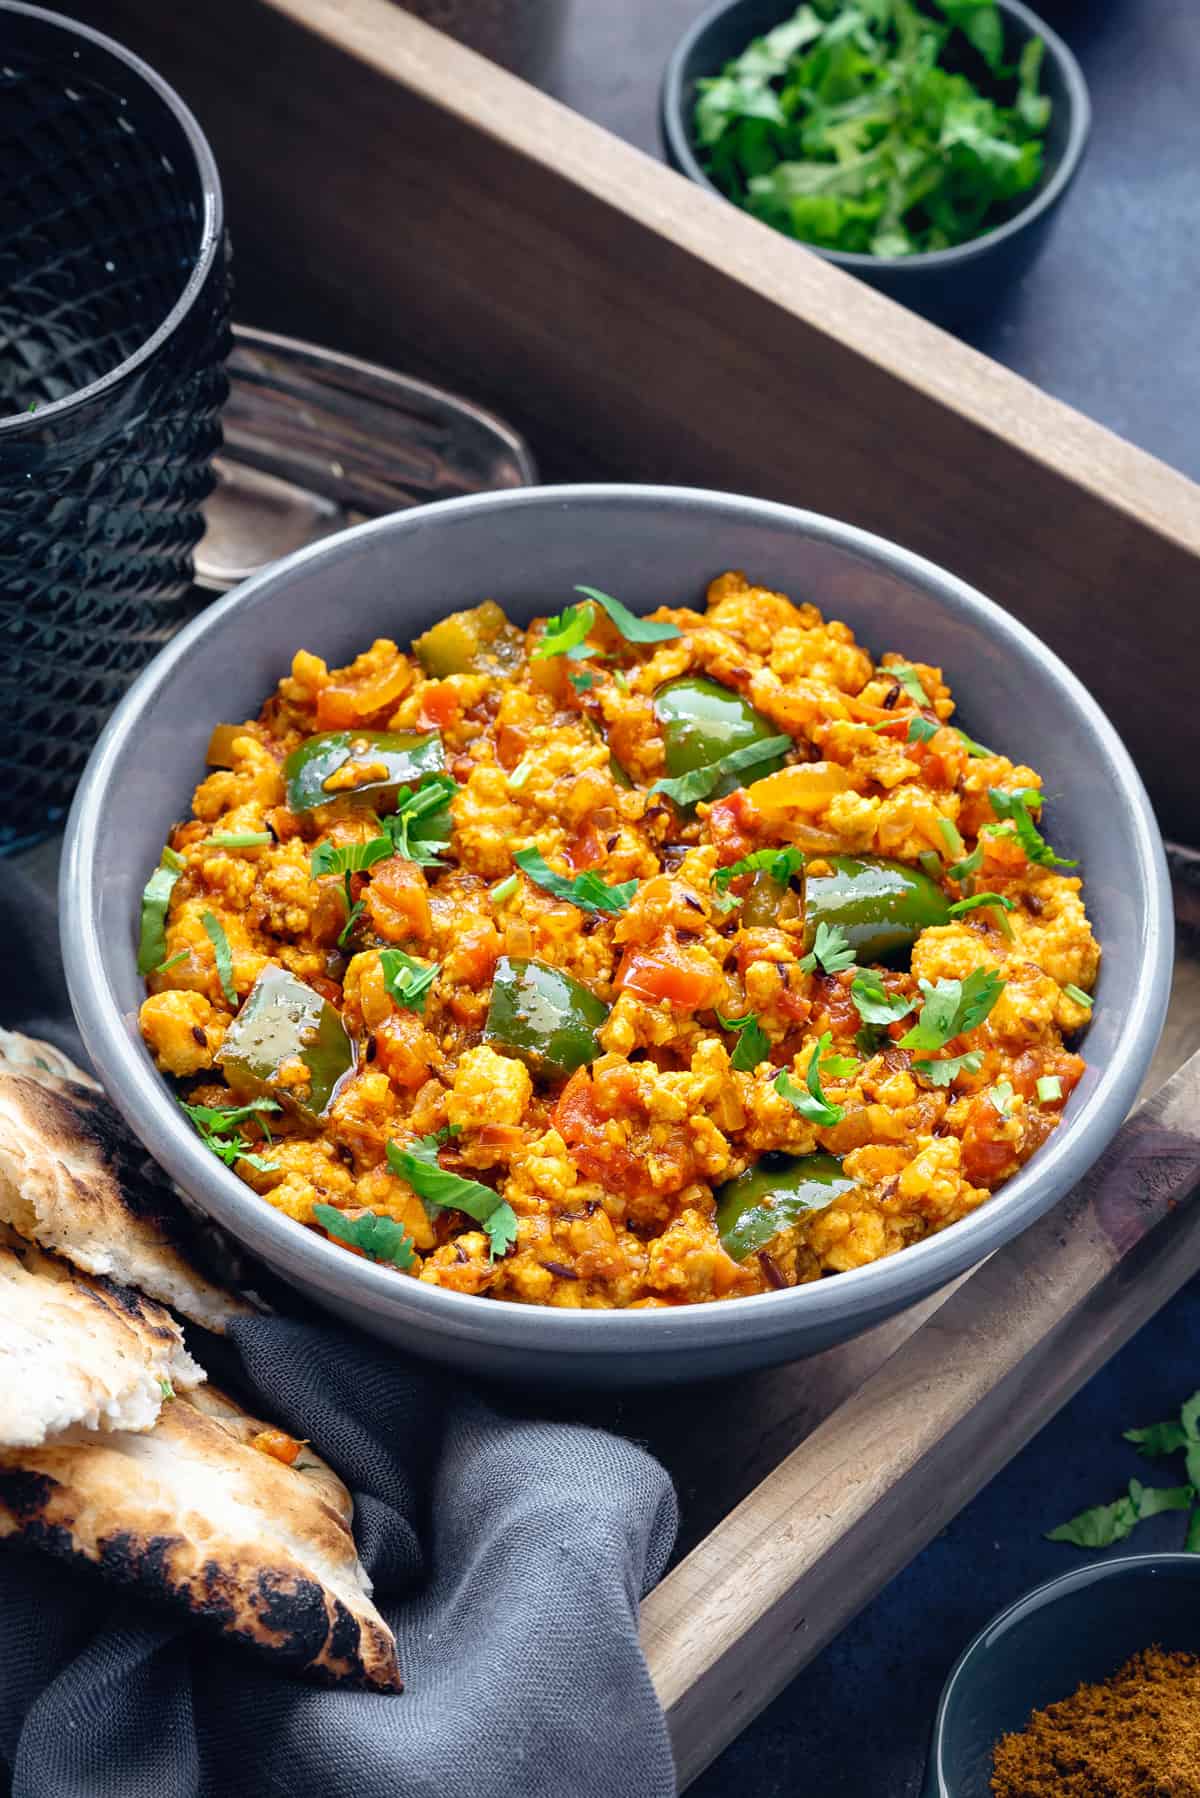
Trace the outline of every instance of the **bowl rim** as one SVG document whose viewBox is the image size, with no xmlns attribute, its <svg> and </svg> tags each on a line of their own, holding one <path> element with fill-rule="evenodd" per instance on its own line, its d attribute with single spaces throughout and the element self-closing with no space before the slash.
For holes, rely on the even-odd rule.
<svg viewBox="0 0 1200 1798">
<path fill-rule="evenodd" d="M 947 1716 L 958 1695 L 958 1687 L 968 1679 L 973 1665 L 990 1651 L 995 1641 L 1024 1618 L 1051 1607 L 1076 1591 L 1120 1577 L 1151 1578 L 1160 1573 L 1181 1573 L 1200 1580 L 1200 1555 L 1182 1551 L 1165 1551 L 1091 1560 L 1030 1588 L 994 1615 L 974 1634 L 955 1661 L 943 1685 L 934 1718 L 924 1798 L 958 1798 L 944 1776 L 942 1757 Z"/>
<path fill-rule="evenodd" d="M 600 483 L 528 488 L 472 495 L 385 515 L 301 548 L 207 607 L 162 650 L 121 700 L 92 754 L 69 815 L 59 886 L 61 945 L 70 998 L 83 1042 L 109 1095 L 153 1156 L 209 1213 L 258 1254 L 287 1266 L 313 1288 L 428 1328 L 430 1337 L 574 1355 L 700 1350 L 720 1343 L 781 1342 L 804 1328 L 838 1327 L 848 1309 L 870 1323 L 934 1290 L 1028 1227 L 1099 1158 L 1136 1096 L 1165 1019 L 1173 961 L 1173 912 L 1166 863 L 1152 808 L 1132 761 L 1104 712 L 1070 670 L 1025 626 L 975 589 L 921 556 L 854 526 L 778 502 L 704 489 L 631 483 Z M 1082 1105 L 994 1199 L 957 1223 L 897 1253 L 830 1279 L 766 1294 L 664 1309 L 566 1310 L 457 1293 L 395 1274 L 344 1251 L 270 1206 L 207 1151 L 182 1115 L 109 985 L 94 893 L 95 847 L 104 826 L 110 772 L 143 711 L 202 639 L 219 632 L 230 613 L 272 601 L 298 569 L 354 554 L 355 545 L 376 536 L 403 537 L 431 523 L 446 529 L 469 513 L 554 507 L 603 508 L 614 502 L 653 509 L 723 511 L 806 534 L 882 566 L 980 619 L 995 639 L 1024 658 L 1034 654 L 1084 715 L 1127 800 L 1134 862 L 1149 899 L 1141 933 L 1144 971 L 1116 1051 Z"/>
<path fill-rule="evenodd" d="M 158 325 L 129 356 L 90 383 L 38 409 L 35 416 L 25 411 L 0 416 L 0 436 L 65 420 L 71 413 L 125 382 L 137 370 L 150 361 L 191 310 L 205 286 L 218 255 L 224 232 L 224 198 L 215 156 L 193 112 L 174 89 L 153 67 L 113 38 L 63 14 L 19 0 L 0 0 L 0 22 L 6 13 L 30 18 L 62 32 L 68 38 L 82 38 L 121 64 L 159 98 L 180 125 L 193 157 L 201 186 L 202 214 L 199 239 L 189 277 L 177 300 Z"/>
<path fill-rule="evenodd" d="M 829 248 L 776 233 L 851 273 L 862 275 L 870 271 L 946 271 L 973 260 L 1022 231 L 1054 207 L 1078 172 L 1090 133 L 1092 112 L 1088 87 L 1079 62 L 1062 37 L 1021 0 L 993 0 L 1007 20 L 1016 20 L 1045 42 L 1046 52 L 1058 65 L 1067 94 L 1068 134 L 1061 160 L 1050 178 L 1013 217 L 962 244 L 942 250 L 918 252 L 910 256 L 882 256 Z M 697 43 L 720 18 L 744 4 L 746 0 L 716 0 L 681 37 L 668 59 L 660 85 L 659 124 L 663 144 L 675 169 L 728 205 L 736 204 L 708 178 L 693 149 L 684 107 L 685 69 Z M 780 0 L 785 8 L 781 23 L 795 10 L 793 0 Z"/>
</svg>

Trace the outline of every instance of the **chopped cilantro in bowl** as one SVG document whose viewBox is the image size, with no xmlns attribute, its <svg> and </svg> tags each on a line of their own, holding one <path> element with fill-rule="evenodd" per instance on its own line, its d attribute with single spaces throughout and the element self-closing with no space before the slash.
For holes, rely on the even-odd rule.
<svg viewBox="0 0 1200 1798">
<path fill-rule="evenodd" d="M 1081 164 L 1091 122 L 1087 87 L 1071 50 L 1019 0 L 805 0 L 727 0 L 700 19 L 677 45 L 664 74 L 661 103 L 662 134 L 668 158 L 682 173 L 889 294 L 946 323 L 990 305 L 1000 281 L 1024 273 L 1044 243 L 1051 216 Z"/>
</svg>

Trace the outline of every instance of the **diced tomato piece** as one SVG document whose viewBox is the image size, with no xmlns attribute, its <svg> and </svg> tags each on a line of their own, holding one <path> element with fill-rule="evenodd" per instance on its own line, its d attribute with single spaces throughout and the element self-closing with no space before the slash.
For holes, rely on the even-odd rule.
<svg viewBox="0 0 1200 1798">
<path fill-rule="evenodd" d="M 618 1192 L 626 1193 L 637 1192 L 643 1183 L 643 1172 L 638 1160 L 624 1145 L 610 1142 L 605 1134 L 606 1117 L 598 1102 L 594 1083 L 585 1069 L 579 1069 L 567 1083 L 555 1106 L 552 1119 L 581 1172 Z"/>
<path fill-rule="evenodd" d="M 633 948 L 627 951 L 619 970 L 616 983 L 618 990 L 626 989 L 651 1002 L 666 1001 L 674 1005 L 693 1010 L 711 1005 L 719 998 L 723 984 L 721 973 L 707 952 L 679 942 L 673 930 L 666 930 L 649 949 Z"/>
<path fill-rule="evenodd" d="M 365 896 L 367 912 L 375 929 L 389 942 L 399 942 L 409 939 L 425 942 L 431 935 L 431 921 L 426 880 L 420 867 L 397 856 L 378 864 L 373 871 Z"/>
<path fill-rule="evenodd" d="M 294 1465 L 304 1444 L 299 1440 L 276 1428 L 271 1427 L 258 1432 L 251 1439 L 250 1446 L 268 1455 L 289 1466 Z"/>
<path fill-rule="evenodd" d="M 459 695 L 451 683 L 443 681 L 427 684 L 421 693 L 421 703 L 419 717 L 420 724 L 426 728 L 445 729 L 455 723 L 462 711 Z"/>
</svg>

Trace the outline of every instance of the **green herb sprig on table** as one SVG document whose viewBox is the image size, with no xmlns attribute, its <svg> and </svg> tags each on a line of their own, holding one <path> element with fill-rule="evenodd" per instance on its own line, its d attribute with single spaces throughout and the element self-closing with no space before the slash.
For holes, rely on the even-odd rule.
<svg viewBox="0 0 1200 1798">
<path fill-rule="evenodd" d="M 1045 45 L 1036 37 L 1026 43 L 1014 68 L 1006 65 L 1004 21 L 990 0 L 936 0 L 928 11 L 912 0 L 813 0 L 726 65 L 720 76 L 701 81 L 692 123 L 698 155 L 710 178 L 729 198 L 761 220 L 798 239 L 832 249 L 894 258 L 944 249 L 969 241 L 1003 220 L 1040 179 L 1051 101 L 1038 90 Z"/>
<path fill-rule="evenodd" d="M 1048 1532 L 1048 1539 L 1090 1549 L 1107 1547 L 1128 1537 L 1139 1522 L 1168 1510 L 1189 1512 L 1184 1545 L 1186 1552 L 1200 1553 L 1200 1392 L 1195 1392 L 1180 1408 L 1179 1418 L 1125 1431 L 1124 1439 L 1134 1444 L 1142 1456 L 1149 1459 L 1163 1458 L 1183 1452 L 1187 1484 L 1171 1487 L 1146 1487 L 1134 1478 L 1129 1483 L 1128 1493 L 1111 1502 L 1089 1508 Z"/>
</svg>

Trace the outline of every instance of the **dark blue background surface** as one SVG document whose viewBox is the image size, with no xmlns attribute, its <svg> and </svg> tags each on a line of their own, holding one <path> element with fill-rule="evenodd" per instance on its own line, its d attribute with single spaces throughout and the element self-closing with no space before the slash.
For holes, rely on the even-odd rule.
<svg viewBox="0 0 1200 1798">
<path fill-rule="evenodd" d="M 691 1790 L 702 1798 L 915 1798 L 920 1790 L 928 1732 L 942 1681 L 966 1641 L 989 1617 L 1030 1586 L 1078 1564 L 1080 1551 L 1044 1541 L 1044 1531 L 1088 1504 L 1117 1497 L 1132 1474 L 1168 1485 L 1182 1478 L 1177 1459 L 1156 1469 L 1120 1440 L 1121 1429 L 1170 1415 L 1200 1382 L 1200 1288 L 1197 1283 L 1162 1313 L 782 1695 Z M 1191 0 L 1032 0 L 1078 53 L 1091 88 L 1095 115 L 1090 152 L 1041 262 L 1020 287 L 998 297 L 996 311 L 972 335 L 977 347 L 1196 478 L 1200 474 L 1200 13 Z M 705 8 L 696 0 L 573 0 L 552 92 L 621 135 L 657 153 L 656 96 L 659 72 L 678 34 Z M 1181 1547 L 1185 1520 L 1175 1514 L 1140 1525 L 1128 1548 Z"/>
</svg>

